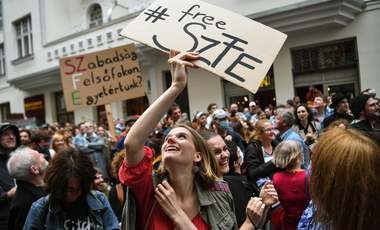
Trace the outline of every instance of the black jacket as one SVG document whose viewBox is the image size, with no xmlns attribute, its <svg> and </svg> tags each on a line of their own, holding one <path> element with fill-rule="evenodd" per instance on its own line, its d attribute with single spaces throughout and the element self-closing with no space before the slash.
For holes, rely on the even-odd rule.
<svg viewBox="0 0 380 230">
<path fill-rule="evenodd" d="M 336 112 L 334 114 L 324 119 L 323 124 L 324 129 L 325 129 L 334 121 L 339 119 L 343 119 L 347 120 L 349 124 L 353 121 L 354 117 L 350 115 L 346 114 L 340 114 Z"/>
<path fill-rule="evenodd" d="M 283 171 L 283 169 L 277 168 L 272 161 L 265 163 L 262 149 L 262 145 L 260 141 L 256 140 L 250 140 L 250 141 L 246 150 L 245 155 L 245 160 L 247 165 L 247 169 L 248 179 L 249 179 L 255 182 L 260 178 L 270 177 L 271 181 L 275 173 Z M 271 144 L 273 148 L 273 153 L 275 148 L 279 143 L 279 142 L 275 140 L 274 139 Z"/>
<path fill-rule="evenodd" d="M 351 127 L 359 131 L 363 132 L 369 130 L 373 128 L 371 124 L 368 119 L 361 121 L 357 123 L 351 125 Z"/>
<path fill-rule="evenodd" d="M 3 150 L 1 144 L 0 146 L 0 187 L 2 187 L 3 191 L 0 196 L 0 229 L 5 226 L 7 226 L 7 221 L 10 208 L 10 205 L 12 200 L 8 198 L 8 191 L 12 189 L 15 185 L 14 180 L 10 175 L 9 173 L 6 165 L 10 154 L 6 154 Z M 21 142 L 18 129 L 17 127 L 8 123 L 0 123 L 0 135 L 6 130 L 11 127 L 15 133 L 16 139 L 16 148 L 21 145 Z"/>
<path fill-rule="evenodd" d="M 28 182 L 24 181 L 17 181 L 17 189 L 13 200 L 12 201 L 9 215 L 8 220 L 8 229 L 11 230 L 19 229 L 22 230 L 24 226 L 25 221 L 27 217 L 31 206 L 33 202 L 37 201 L 40 197 L 46 196 L 46 194 L 42 187 L 38 187 Z"/>
</svg>

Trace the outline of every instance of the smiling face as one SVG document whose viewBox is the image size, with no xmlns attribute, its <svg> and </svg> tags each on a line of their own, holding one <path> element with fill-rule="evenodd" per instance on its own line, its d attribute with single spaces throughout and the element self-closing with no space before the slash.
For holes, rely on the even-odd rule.
<svg viewBox="0 0 380 230">
<path fill-rule="evenodd" d="M 194 163 L 198 161 L 197 157 L 200 153 L 195 151 L 194 140 L 192 135 L 187 129 L 180 127 L 172 129 L 166 137 L 164 142 L 162 146 L 162 160 L 163 164 L 167 167 L 173 162 L 178 163 L 184 165 L 194 165 Z"/>
<path fill-rule="evenodd" d="M 372 120 L 377 119 L 375 118 L 379 116 L 379 106 L 377 105 L 378 101 L 371 97 L 367 101 L 364 108 L 364 114 L 366 118 Z"/>
<path fill-rule="evenodd" d="M 26 146 L 29 142 L 30 140 L 29 141 L 29 136 L 27 132 L 20 132 L 20 136 L 21 144 Z"/>
<path fill-rule="evenodd" d="M 16 144 L 16 138 L 15 133 L 10 127 L 0 134 L 0 144 L 2 148 L 3 149 L 10 150 L 15 148 Z"/>
<path fill-rule="evenodd" d="M 228 148 L 223 139 L 218 135 L 208 140 L 207 142 L 210 146 L 214 153 L 216 157 L 220 167 L 222 175 L 228 173 L 229 171 L 229 162 L 230 154 L 228 150 Z"/>
<path fill-rule="evenodd" d="M 94 182 L 95 186 L 98 191 L 102 191 L 103 189 L 103 184 L 104 180 L 102 176 L 102 174 L 98 173 L 96 173 Z"/>
<path fill-rule="evenodd" d="M 299 106 L 297 109 L 297 117 L 302 121 L 306 121 L 309 115 L 309 113 L 308 113 L 306 108 L 303 106 Z"/>
<path fill-rule="evenodd" d="M 57 150 L 59 150 L 63 148 L 64 146 L 64 141 L 61 137 L 61 139 L 58 139 L 54 141 L 54 145 Z"/>
<path fill-rule="evenodd" d="M 269 122 L 265 122 L 263 125 L 263 130 L 260 135 L 260 139 L 261 139 L 263 143 L 271 143 L 275 138 L 275 133 L 271 123 Z"/>
</svg>

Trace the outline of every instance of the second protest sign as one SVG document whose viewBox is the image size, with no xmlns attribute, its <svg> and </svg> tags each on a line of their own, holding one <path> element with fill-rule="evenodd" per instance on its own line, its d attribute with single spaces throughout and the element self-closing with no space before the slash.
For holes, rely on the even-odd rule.
<svg viewBox="0 0 380 230">
<path fill-rule="evenodd" d="M 88 107 L 91 107 L 128 99 L 144 96 L 144 91 L 142 83 L 142 79 L 135 49 L 134 44 L 115 48 L 93 53 L 60 59 L 60 70 L 64 93 L 67 111 L 71 111 Z"/>
</svg>

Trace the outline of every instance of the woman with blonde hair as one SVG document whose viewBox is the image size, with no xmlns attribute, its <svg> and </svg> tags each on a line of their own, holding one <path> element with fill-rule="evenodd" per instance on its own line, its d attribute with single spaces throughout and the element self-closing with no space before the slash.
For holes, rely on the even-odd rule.
<svg viewBox="0 0 380 230">
<path fill-rule="evenodd" d="M 303 154 L 301 145 L 298 141 L 289 140 L 282 142 L 278 145 L 274 154 L 273 162 L 276 166 L 285 170 L 284 172 L 278 173 L 273 176 L 273 184 L 278 194 L 279 200 L 284 208 L 284 212 L 282 222 L 283 227 L 287 230 L 295 230 L 303 212 L 310 202 L 310 194 L 308 191 L 310 181 L 309 177 L 310 175 L 308 171 L 301 169 Z"/>
<path fill-rule="evenodd" d="M 276 167 L 272 161 L 274 151 L 279 142 L 275 140 L 275 132 L 271 122 L 267 119 L 262 119 L 257 122 L 255 126 L 255 130 L 251 134 L 249 143 L 244 156 L 247 166 L 247 171 L 249 178 L 255 182 L 260 178 L 273 177 L 274 173 L 278 172 L 283 170 Z"/>
<path fill-rule="evenodd" d="M 58 132 L 63 136 L 63 139 L 66 145 L 73 148 L 75 148 L 77 147 L 73 144 L 72 143 L 73 138 L 71 130 L 67 127 L 66 127 L 62 129 Z"/>
<path fill-rule="evenodd" d="M 57 133 L 52 136 L 51 146 L 50 144 L 50 149 L 54 150 L 54 154 L 52 155 L 54 156 L 62 150 L 68 147 L 64 141 L 64 139 L 63 135 Z"/>
<path fill-rule="evenodd" d="M 162 161 L 157 171 L 153 171 L 152 161 L 153 155 L 151 149 L 144 146 L 146 139 L 156 126 L 160 119 L 173 103 L 176 97 L 182 92 L 186 85 L 188 76 L 187 67 L 197 67 L 191 62 L 199 58 L 199 53 L 190 53 L 171 50 L 168 62 L 172 77 L 171 85 L 144 113 L 136 122 L 127 135 L 124 143 L 125 147 L 125 159 L 119 171 L 119 180 L 131 189 L 137 208 L 127 206 L 128 210 L 140 210 L 139 215 L 136 221 L 141 229 L 216 229 L 237 229 L 236 217 L 234 213 L 233 199 L 227 184 L 220 180 L 221 174 L 218 162 L 212 149 L 202 137 L 193 129 L 184 125 L 175 126 L 166 136 L 162 148 Z M 260 209 L 262 214 L 265 204 L 255 205 L 250 201 L 247 211 L 253 221 L 247 219 L 241 229 L 255 229 L 254 225 L 258 224 L 253 217 L 253 206 Z M 122 228 L 126 229 L 124 224 L 128 224 L 128 229 L 134 229 L 132 220 L 122 221 Z M 125 218 L 133 218 L 128 212 Z"/>
<path fill-rule="evenodd" d="M 311 192 L 313 200 L 303 214 L 301 221 L 299 222 L 298 229 L 323 229 L 346 230 L 356 230 L 379 229 L 380 223 L 380 198 L 379 194 L 380 188 L 380 149 L 372 140 L 356 130 L 352 129 L 344 129 L 336 128 L 325 133 L 315 147 L 313 159 L 313 173 L 311 179 Z"/>
</svg>

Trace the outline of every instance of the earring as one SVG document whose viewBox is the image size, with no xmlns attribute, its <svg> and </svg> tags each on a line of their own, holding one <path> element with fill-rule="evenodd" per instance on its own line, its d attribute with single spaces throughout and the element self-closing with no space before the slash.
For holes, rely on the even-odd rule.
<svg viewBox="0 0 380 230">
<path fill-rule="evenodd" d="M 196 164 L 193 169 L 194 174 L 200 173 L 199 172 L 199 168 Z"/>
</svg>

